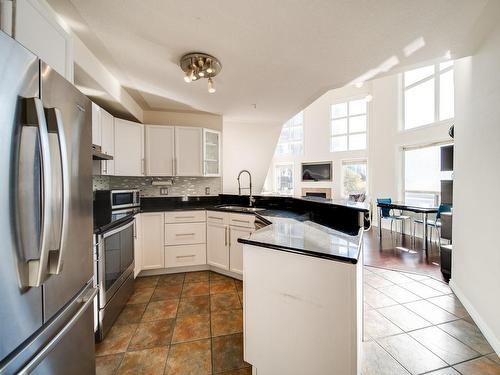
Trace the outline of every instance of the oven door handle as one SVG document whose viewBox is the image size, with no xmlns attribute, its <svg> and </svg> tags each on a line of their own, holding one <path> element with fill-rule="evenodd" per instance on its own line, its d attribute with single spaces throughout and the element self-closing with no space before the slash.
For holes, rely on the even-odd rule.
<svg viewBox="0 0 500 375">
<path fill-rule="evenodd" d="M 130 221 L 123 225 L 118 226 L 118 227 L 111 230 L 102 234 L 102 239 L 105 239 L 128 228 L 134 224 L 134 218 L 131 218 Z"/>
</svg>

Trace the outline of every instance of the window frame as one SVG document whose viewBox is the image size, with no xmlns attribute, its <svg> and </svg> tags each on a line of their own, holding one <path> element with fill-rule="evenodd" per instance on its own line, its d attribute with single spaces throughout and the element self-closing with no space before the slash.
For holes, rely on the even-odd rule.
<svg viewBox="0 0 500 375">
<path fill-rule="evenodd" d="M 275 163 L 273 167 L 273 192 L 279 195 L 283 195 L 288 196 L 288 195 L 293 196 L 295 192 L 295 163 L 293 162 L 278 162 L 280 163 Z M 277 180 L 278 176 L 276 173 L 277 168 L 280 167 L 287 167 L 285 166 L 289 166 L 291 167 L 292 175 L 292 187 L 291 194 L 285 194 L 278 190 L 278 182 Z"/>
<path fill-rule="evenodd" d="M 280 133 L 276 147 L 274 155 L 279 157 L 286 156 L 299 156 L 304 155 L 304 150 L 305 144 L 304 137 L 305 139 L 304 124 L 304 109 L 293 116 L 283 124 Z M 278 153 L 279 148 L 281 144 L 286 144 L 289 151 L 291 149 L 290 144 L 299 142 L 295 140 L 293 141 L 289 140 L 283 143 L 280 143 L 282 133 L 286 126 L 290 130 L 295 127 L 298 127 L 298 125 L 293 125 L 293 120 L 301 113 L 302 121 L 300 125 L 302 129 L 302 138 L 300 139 L 301 147 L 301 152 L 299 153 L 288 152 L 282 153 Z"/>
<path fill-rule="evenodd" d="M 353 164 L 363 164 L 363 162 L 366 166 L 366 187 L 365 196 L 368 196 L 369 192 L 369 169 L 368 158 L 357 158 L 355 159 L 342 159 L 340 163 L 341 185 L 341 196 L 344 198 L 348 198 L 348 194 L 346 194 L 344 183 L 345 179 L 344 178 L 344 165 Z"/>
<path fill-rule="evenodd" d="M 453 117 L 441 120 L 439 119 L 440 113 L 440 95 L 441 87 L 440 76 L 450 71 L 453 71 L 453 78 L 455 75 L 455 67 L 454 60 L 448 60 L 446 61 L 442 61 L 434 64 L 423 66 L 422 68 L 432 66 L 434 70 L 433 74 L 429 76 L 411 84 L 407 87 L 405 87 L 405 73 L 419 68 L 411 69 L 400 74 L 401 114 L 401 130 L 405 132 L 412 131 L 441 124 L 445 124 L 453 121 L 455 117 L 455 107 L 454 109 Z M 407 90 L 418 86 L 432 79 L 434 79 L 434 118 L 432 122 L 416 126 L 410 128 L 406 128 L 406 103 L 405 94 Z M 454 63 L 440 71 L 439 65 L 450 61 Z"/>
<path fill-rule="evenodd" d="M 435 195 L 435 200 L 436 206 L 439 206 L 441 199 L 441 191 L 419 190 L 406 190 L 406 156 L 405 151 L 409 151 L 426 148 L 433 147 L 440 147 L 448 145 L 454 144 L 454 142 L 449 140 L 442 140 L 442 141 L 413 145 L 405 145 L 401 146 L 401 169 L 402 173 L 401 176 L 402 200 L 406 201 L 406 192 L 413 193 L 431 194 Z"/>
<path fill-rule="evenodd" d="M 330 132 L 329 145 L 329 150 L 331 153 L 352 152 L 362 152 L 368 150 L 368 137 L 370 112 L 369 105 L 370 101 L 366 100 L 367 95 L 344 98 L 340 100 L 334 102 L 330 104 L 329 128 Z M 361 116 L 366 116 L 366 127 L 365 131 L 359 132 L 350 132 L 350 118 L 359 117 Z M 349 103 L 357 100 L 365 100 L 366 104 L 366 112 L 361 114 L 351 115 L 349 113 Z M 350 135 L 358 135 L 360 134 L 365 134 L 365 147 L 361 149 L 357 149 L 353 150 L 350 149 Z M 347 132 L 340 134 L 333 134 L 333 120 L 340 120 L 345 118 L 347 121 Z M 347 146 L 346 150 L 340 150 L 336 151 L 332 149 L 332 142 L 333 138 L 345 136 L 347 137 Z M 334 118 L 333 115 L 333 107 L 336 105 L 343 104 L 346 103 L 347 107 L 347 114 L 348 115 Z"/>
</svg>

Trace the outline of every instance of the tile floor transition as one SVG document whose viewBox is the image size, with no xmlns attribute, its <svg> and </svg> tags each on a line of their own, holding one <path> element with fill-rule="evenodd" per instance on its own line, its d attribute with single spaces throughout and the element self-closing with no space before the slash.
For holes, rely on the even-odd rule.
<svg viewBox="0 0 500 375">
<path fill-rule="evenodd" d="M 251 374 L 251 366 L 243 360 L 242 319 L 242 282 L 215 273 L 203 271 L 197 272 L 137 278 L 135 282 L 135 291 L 105 340 L 96 346 L 97 374 L 196 374 L 211 374 L 242 375 Z M 370 267 L 364 267 L 364 320 L 365 336 L 362 345 L 363 358 L 361 374 L 368 375 L 430 374 L 435 375 L 500 375 L 500 360 L 451 290 L 448 285 L 427 276 Z"/>
</svg>

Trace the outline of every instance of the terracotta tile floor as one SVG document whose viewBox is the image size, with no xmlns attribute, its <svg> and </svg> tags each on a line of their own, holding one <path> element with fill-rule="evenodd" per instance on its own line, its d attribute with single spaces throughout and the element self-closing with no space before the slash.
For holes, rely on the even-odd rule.
<svg viewBox="0 0 500 375">
<path fill-rule="evenodd" d="M 210 374 L 243 375 L 251 374 L 251 366 L 243 360 L 242 282 L 225 276 L 207 271 L 148 277 L 142 277 L 135 280 L 135 291 L 104 341 L 96 345 L 96 374 L 143 374 L 174 375 L 190 374 L 195 375 Z"/>
<path fill-rule="evenodd" d="M 194 374 L 212 374 L 241 375 L 251 374 L 251 366 L 243 360 L 242 282 L 212 272 L 204 271 L 190 273 L 137 278 L 135 282 L 135 292 L 104 341 L 96 346 L 97 360 L 97 374 Z M 448 286 L 427 276 L 365 266 L 364 311 L 364 341 L 362 345 L 362 375 L 432 374 L 437 375 L 500 375 L 500 360 Z"/>
</svg>

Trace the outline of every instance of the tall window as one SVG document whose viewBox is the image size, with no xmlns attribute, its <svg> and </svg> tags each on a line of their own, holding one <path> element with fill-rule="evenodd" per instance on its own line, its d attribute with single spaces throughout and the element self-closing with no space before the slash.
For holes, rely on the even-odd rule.
<svg viewBox="0 0 500 375">
<path fill-rule="evenodd" d="M 410 129 L 440 121 L 452 118 L 454 117 L 454 70 L 453 61 L 448 61 L 443 63 L 427 66 L 403 73 L 404 107 L 404 129 Z"/>
<path fill-rule="evenodd" d="M 361 150 L 366 149 L 367 115 L 367 103 L 365 99 L 359 99 L 332 105 L 331 108 L 331 138 L 330 151 L 334 152 L 352 150 Z"/>
<path fill-rule="evenodd" d="M 367 164 L 366 160 L 359 160 L 355 161 L 342 161 L 342 179 L 343 189 L 342 193 L 344 197 L 348 197 L 351 194 L 366 194 L 367 190 Z"/>
<path fill-rule="evenodd" d="M 301 111 L 296 115 L 286 122 L 283 126 L 278 143 L 276 150 L 276 155 L 301 155 L 303 152 L 303 112 Z"/>
<path fill-rule="evenodd" d="M 420 148 L 404 150 L 404 173 L 405 201 L 410 204 L 422 204 L 439 205 L 441 172 L 440 169 L 440 146 L 429 146 Z"/>
<path fill-rule="evenodd" d="M 280 164 L 275 166 L 275 192 L 280 194 L 287 195 L 293 195 L 293 164 Z"/>
</svg>

